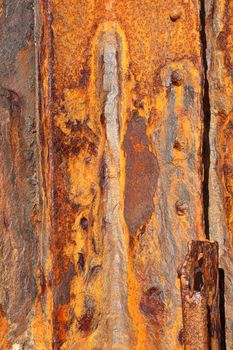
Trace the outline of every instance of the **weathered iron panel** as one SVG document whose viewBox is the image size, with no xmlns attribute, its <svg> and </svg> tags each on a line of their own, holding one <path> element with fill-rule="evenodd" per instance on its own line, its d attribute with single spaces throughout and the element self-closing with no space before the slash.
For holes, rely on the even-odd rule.
<svg viewBox="0 0 233 350">
<path fill-rule="evenodd" d="M 222 287 L 225 297 L 225 314 L 222 314 L 223 320 L 225 315 L 225 334 L 226 348 L 230 350 L 233 349 L 233 270 L 233 242 L 232 238 L 233 228 L 233 194 L 232 190 L 233 166 L 233 138 L 232 134 L 233 116 L 233 48 L 232 44 L 233 26 L 233 1 L 224 1 L 207 1 L 206 16 L 207 50 L 209 90 L 211 111 L 210 134 L 210 170 L 209 189 L 210 201 L 209 212 L 210 238 L 218 241 L 220 246 L 220 265 L 222 269 L 222 275 L 224 285 Z"/>
<path fill-rule="evenodd" d="M 37 288 L 36 275 L 38 264 L 38 237 L 36 229 L 38 202 L 37 198 L 36 157 L 35 89 L 34 28 L 33 2 L 22 0 L 8 0 L 0 2 L 0 84 L 0 181 L 1 185 L 0 196 L 0 296 L 0 349 L 18 349 L 19 344 L 23 345 L 25 349 L 35 349 L 32 345 L 31 323 L 33 318 Z"/>
<path fill-rule="evenodd" d="M 233 1 L 159 0 L 84 0 L 5 0 L 0 2 L 0 109 L 1 113 L 0 136 L 0 194 L 1 231 L 0 238 L 0 349 L 18 350 L 77 349 L 103 350 L 186 349 L 217 349 L 225 346 L 224 323 L 225 316 L 227 349 L 233 349 L 232 268 L 232 140 L 233 111 L 232 106 L 232 59 Z M 218 273 L 218 244 L 206 239 L 205 233 L 220 244 L 220 262 L 222 270 Z M 220 337 L 219 316 L 222 323 L 222 333 Z M 217 290 L 220 275 L 220 296 Z M 225 315 L 223 293 L 225 291 Z M 207 221 L 204 228 L 203 215 Z"/>
<path fill-rule="evenodd" d="M 41 295 L 44 289 L 43 302 L 48 307 L 39 311 L 41 316 L 50 320 L 51 343 L 46 344 L 42 333 L 37 338 L 37 347 L 59 349 L 182 349 L 182 315 L 177 266 L 181 264 L 189 239 L 204 239 L 202 200 L 202 67 L 200 38 L 199 3 L 195 1 L 92 1 L 62 1 L 39 2 L 38 16 L 40 31 L 38 43 L 38 53 L 40 109 L 41 178 L 43 187 L 42 206 L 46 209 L 42 220 L 47 231 L 48 243 L 44 246 L 41 273 L 45 282 L 41 284 Z"/>
</svg>

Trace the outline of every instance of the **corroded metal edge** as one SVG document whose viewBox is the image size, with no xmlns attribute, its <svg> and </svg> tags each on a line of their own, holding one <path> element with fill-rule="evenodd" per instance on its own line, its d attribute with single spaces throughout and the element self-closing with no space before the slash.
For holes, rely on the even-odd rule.
<svg viewBox="0 0 233 350">
<path fill-rule="evenodd" d="M 207 350 L 205 349 L 220 350 L 220 340 L 221 342 L 220 331 L 219 304 L 219 284 L 218 261 L 218 243 L 209 241 L 190 241 L 188 251 L 184 262 L 178 273 L 180 278 L 181 286 L 181 293 L 184 329 L 183 335 L 184 337 L 184 346 L 186 350 Z"/>
</svg>

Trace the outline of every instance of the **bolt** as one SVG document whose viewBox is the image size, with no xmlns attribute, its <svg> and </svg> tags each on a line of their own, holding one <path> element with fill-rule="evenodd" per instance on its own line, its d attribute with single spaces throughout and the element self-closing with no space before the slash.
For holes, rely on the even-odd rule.
<svg viewBox="0 0 233 350">
<path fill-rule="evenodd" d="M 182 85 L 183 81 L 183 77 L 182 73 L 178 70 L 174 71 L 173 71 L 171 75 L 171 81 L 173 85 L 178 86 Z"/>
<path fill-rule="evenodd" d="M 177 214 L 177 215 L 182 216 L 183 216 L 187 213 L 188 209 L 188 205 L 186 201 L 182 200 L 178 200 L 175 205 L 176 210 Z"/>
</svg>

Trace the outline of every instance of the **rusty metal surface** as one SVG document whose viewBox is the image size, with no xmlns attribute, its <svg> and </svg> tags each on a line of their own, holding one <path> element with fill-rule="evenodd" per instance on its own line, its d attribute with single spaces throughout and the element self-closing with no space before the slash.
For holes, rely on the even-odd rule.
<svg viewBox="0 0 233 350">
<path fill-rule="evenodd" d="M 117 0 L 39 0 L 32 3 L 28 0 L 0 0 L 1 52 L 0 64 L 1 80 L 0 98 L 1 120 L 1 191 L 0 208 L 1 214 L 0 283 L 0 349 L 18 350 L 79 349 L 100 350 L 189 349 L 207 349 L 209 342 L 206 309 L 207 304 L 212 307 L 214 329 L 211 342 L 213 350 L 217 349 L 218 318 L 217 303 L 218 262 L 216 244 L 206 241 L 203 213 L 203 166 L 202 143 L 203 139 L 206 86 L 204 82 L 205 65 L 202 32 L 206 29 L 209 86 L 213 121 L 211 128 L 211 149 L 209 225 L 211 238 L 220 242 L 220 262 L 231 278 L 231 244 L 230 234 L 231 226 L 231 117 L 231 26 L 230 17 L 231 3 L 206 1 L 207 16 L 205 28 L 201 27 L 200 13 L 204 2 L 193 0 Z M 205 264 L 201 268 L 207 284 L 200 293 L 200 302 L 190 311 L 184 286 L 188 274 L 194 279 L 197 254 L 203 254 Z M 227 330 L 229 349 L 231 345 L 231 281 L 226 282 Z M 200 240 L 190 246 L 195 256 L 188 256 L 181 275 L 182 299 L 176 269 L 183 262 L 189 240 Z M 196 344 L 187 345 L 192 325 L 200 336 Z M 216 293 L 207 302 L 206 291 Z M 227 104 L 222 97 L 227 94 Z M 182 321 L 182 300 L 184 316 Z"/>
<path fill-rule="evenodd" d="M 34 304 L 37 292 L 36 274 L 37 268 L 37 244 L 38 238 L 36 228 L 36 215 L 37 211 L 35 147 L 36 143 L 35 116 L 35 83 L 34 36 L 33 32 L 34 24 L 33 5 L 32 1 L 18 0 L 0 1 L 0 26 L 1 30 L 0 41 L 0 141 L 1 145 L 0 152 L 0 181 L 1 185 L 0 196 L 0 290 L 0 349 L 8 349 L 17 344 L 24 344 L 25 348 L 30 349 L 31 337 L 29 331 L 33 313 Z"/>
<path fill-rule="evenodd" d="M 48 198 L 45 220 L 51 220 L 51 231 L 48 248 L 50 263 L 45 258 L 46 270 L 50 264 L 52 274 L 45 274 L 46 285 L 51 310 L 51 329 L 54 349 L 178 349 L 183 347 L 179 335 L 182 328 L 181 304 L 176 269 L 186 249 L 186 242 L 192 238 L 204 238 L 203 229 L 201 163 L 202 123 L 202 73 L 199 14 L 200 9 L 198 3 L 193 1 L 156 1 L 58 1 L 52 0 L 47 8 L 46 2 L 41 2 L 41 11 L 38 17 L 41 27 L 38 64 L 42 72 L 39 83 L 42 88 L 43 104 L 41 126 L 43 133 L 41 148 L 45 162 L 42 166 L 46 187 L 45 192 L 52 191 Z M 43 336 L 37 340 L 42 348 Z"/>
<path fill-rule="evenodd" d="M 183 336 L 184 342 L 184 348 L 188 350 L 193 350 L 220 349 L 220 340 L 221 342 L 220 331 L 219 302 L 219 289 L 218 266 L 218 246 L 217 242 L 203 241 L 192 241 L 189 245 L 188 253 L 182 266 L 179 273 L 181 284 L 181 294 L 183 310 L 184 330 Z"/>
<path fill-rule="evenodd" d="M 226 348 L 230 350 L 233 349 L 233 330 L 232 326 L 233 322 L 233 271 L 232 267 L 233 259 L 233 242 L 232 238 L 233 228 L 233 194 L 232 190 L 233 168 L 233 139 L 232 135 L 233 111 L 233 49 L 232 45 L 233 23 L 233 1 L 207 1 L 206 14 L 207 49 L 209 90 L 211 110 L 210 139 L 210 176 L 209 183 L 210 205 L 209 210 L 210 238 L 218 241 L 220 246 L 220 263 L 225 284 L 223 292 L 225 296 L 225 330 Z"/>
</svg>

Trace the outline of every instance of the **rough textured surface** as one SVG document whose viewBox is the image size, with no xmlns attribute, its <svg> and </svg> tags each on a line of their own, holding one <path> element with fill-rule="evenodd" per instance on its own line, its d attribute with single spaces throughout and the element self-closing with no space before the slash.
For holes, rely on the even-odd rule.
<svg viewBox="0 0 233 350">
<path fill-rule="evenodd" d="M 216 350 L 220 349 L 220 344 L 221 340 L 220 331 L 219 302 L 219 289 L 218 266 L 218 246 L 217 242 L 203 241 L 192 241 L 189 245 L 188 253 L 182 266 L 179 272 L 181 284 L 181 294 L 183 310 L 183 316 L 184 328 L 183 332 L 184 340 L 184 348 L 187 350 L 202 350 L 211 349 Z"/>
<path fill-rule="evenodd" d="M 0 349 L 8 349 L 21 343 L 28 349 L 34 349 L 30 329 L 37 289 L 36 275 L 37 265 L 37 240 L 36 225 L 37 209 L 36 186 L 37 182 L 35 174 L 36 166 L 35 159 L 36 155 L 35 110 L 35 70 L 33 36 L 34 19 L 32 1 L 18 0 L 6 0 L 0 3 L 0 74 L 1 78 L 0 89 L 0 179 L 1 186 L 0 193 L 0 316 L 1 329 L 0 334 Z"/>
<path fill-rule="evenodd" d="M 226 349 L 233 350 L 233 285 L 233 242 L 232 238 L 233 228 L 233 194 L 232 190 L 233 172 L 233 139 L 232 135 L 233 119 L 233 48 L 232 44 L 233 26 L 233 1 L 212 1 L 208 0 L 206 3 L 206 22 L 207 44 L 208 71 L 209 89 L 211 112 L 210 135 L 210 168 L 209 191 L 210 199 L 209 216 L 210 238 L 218 241 L 220 246 L 220 265 L 222 269 L 222 278 L 224 278 L 225 286 L 223 291 L 225 296 L 225 325 Z"/>
<path fill-rule="evenodd" d="M 203 217 L 203 161 L 202 156 L 204 93 L 203 41 L 200 20 L 200 2 L 195 0 L 94 0 L 40 0 L 34 2 L 36 31 L 33 30 L 33 6 L 29 0 L 0 0 L 1 52 L 0 65 L 1 80 L 0 95 L 1 127 L 0 174 L 1 187 L 0 212 L 1 216 L 0 255 L 0 348 L 12 350 L 88 350 L 108 350 L 183 349 L 187 336 L 183 328 L 181 299 L 177 267 L 183 263 L 189 240 L 205 240 Z M 213 119 L 211 128 L 210 215 L 210 236 L 220 242 L 220 260 L 226 276 L 227 330 L 229 349 L 231 345 L 231 267 L 231 237 L 231 194 L 232 190 L 231 137 L 232 112 L 231 71 L 231 20 L 227 13 L 231 11 L 232 1 L 207 2 L 207 22 L 209 80 Z M 213 264 L 215 273 L 217 268 L 216 244 L 207 242 L 198 244 L 196 252 L 202 252 L 206 258 L 203 274 L 209 274 L 209 255 L 213 254 Z M 200 315 L 206 307 L 206 300 L 201 291 Z M 202 324 L 206 343 L 209 339 L 206 330 L 207 319 L 202 318 Z M 214 289 L 210 279 L 210 288 Z"/>
<path fill-rule="evenodd" d="M 189 239 L 203 238 L 202 183 L 202 73 L 199 14 L 200 9 L 197 1 L 92 1 L 62 1 L 50 0 L 48 9 L 46 1 L 41 2 L 39 20 L 41 32 L 38 49 L 39 83 L 41 98 L 41 169 L 44 191 L 48 196 L 42 200 L 45 209 L 44 224 L 48 231 L 50 244 L 44 247 L 43 270 L 46 288 L 44 299 L 51 318 L 52 345 L 54 349 L 182 349 L 182 314 L 179 287 L 176 271 L 184 256 Z M 42 336 L 37 341 L 43 349 L 44 340 Z"/>
</svg>

